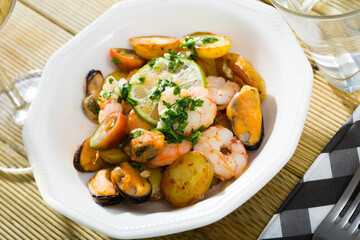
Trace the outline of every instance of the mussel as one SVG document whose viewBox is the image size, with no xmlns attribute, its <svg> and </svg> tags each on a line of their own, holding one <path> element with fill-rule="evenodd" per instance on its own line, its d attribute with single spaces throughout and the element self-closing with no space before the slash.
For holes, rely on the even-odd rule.
<svg viewBox="0 0 360 240">
<path fill-rule="evenodd" d="M 102 86 L 104 82 L 104 78 L 101 72 L 102 71 L 91 69 L 86 76 L 84 84 L 84 91 L 85 97 L 90 96 L 88 95 L 93 95 L 95 99 L 97 99 L 102 88 Z"/>
<path fill-rule="evenodd" d="M 124 147 L 124 152 L 130 156 L 131 160 L 144 163 L 151 160 L 164 149 L 164 135 L 159 131 L 150 131 L 138 128 L 131 131 L 130 135 L 132 139 L 128 145 Z"/>
<path fill-rule="evenodd" d="M 114 168 L 111 172 L 111 180 L 115 186 L 125 198 L 136 204 L 142 203 L 148 201 L 150 198 L 152 190 L 152 186 L 148 180 L 140 175 L 139 171 L 131 166 L 128 162 L 124 162 Z"/>
<path fill-rule="evenodd" d="M 92 177 L 88 183 L 88 188 L 92 197 L 94 201 L 100 205 L 105 206 L 114 205 L 119 203 L 123 200 L 123 196 L 120 193 L 117 188 L 115 188 L 111 180 L 111 171 L 108 169 L 101 169 Z"/>
<path fill-rule="evenodd" d="M 106 164 L 101 157 L 98 151 L 90 147 L 90 142 L 91 138 L 88 138 L 81 144 L 75 152 L 74 154 L 73 163 L 75 169 L 81 172 L 93 172 L 98 170 L 104 166 Z"/>
<path fill-rule="evenodd" d="M 263 122 L 259 92 L 257 88 L 246 85 L 241 88 L 240 92 L 236 93 L 235 95 L 229 104 L 226 112 L 227 116 L 231 122 L 233 131 L 234 133 L 244 145 L 247 149 L 252 150 L 257 149 L 260 145 L 262 141 L 264 133 Z"/>
<path fill-rule="evenodd" d="M 100 108 L 97 102 L 97 98 L 96 100 L 93 95 L 89 95 L 89 96 L 83 99 L 82 104 L 82 110 L 86 117 L 90 120 L 95 123 L 98 123 L 98 116 Z"/>
<path fill-rule="evenodd" d="M 90 70 L 85 79 L 84 86 L 84 94 L 85 96 L 82 102 L 82 110 L 84 114 L 88 117 L 88 119 L 95 123 L 97 123 L 98 117 L 98 115 L 100 108 L 97 101 L 104 82 L 104 79 L 101 72 L 98 70 Z"/>
</svg>

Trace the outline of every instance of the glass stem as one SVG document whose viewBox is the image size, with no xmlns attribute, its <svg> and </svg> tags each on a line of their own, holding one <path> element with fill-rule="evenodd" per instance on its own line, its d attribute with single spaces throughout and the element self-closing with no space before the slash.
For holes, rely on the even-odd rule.
<svg viewBox="0 0 360 240">
<path fill-rule="evenodd" d="M 5 93 L 9 98 L 17 110 L 23 108 L 26 104 L 26 103 L 22 97 L 19 92 L 16 88 L 13 83 L 8 76 L 4 68 L 0 65 L 0 88 L 2 88 Z"/>
</svg>

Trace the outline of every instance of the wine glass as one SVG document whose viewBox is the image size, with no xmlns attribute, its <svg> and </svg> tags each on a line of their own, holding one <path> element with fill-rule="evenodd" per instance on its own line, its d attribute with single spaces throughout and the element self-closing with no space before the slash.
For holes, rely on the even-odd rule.
<svg viewBox="0 0 360 240">
<path fill-rule="evenodd" d="M 35 70 L 21 74 L 12 79 L 9 78 L 3 66 L 0 60 L 0 170 L 6 172 L 17 173 L 31 170 L 28 161 L 22 161 L 27 158 L 23 144 L 21 135 L 22 127 L 26 118 L 30 103 L 35 95 L 38 83 L 42 73 L 42 70 Z M 15 6 L 15 0 L 0 0 L 0 30 L 1 30 L 9 18 Z M 4 152 L 4 145 L 8 146 L 10 150 Z"/>
</svg>

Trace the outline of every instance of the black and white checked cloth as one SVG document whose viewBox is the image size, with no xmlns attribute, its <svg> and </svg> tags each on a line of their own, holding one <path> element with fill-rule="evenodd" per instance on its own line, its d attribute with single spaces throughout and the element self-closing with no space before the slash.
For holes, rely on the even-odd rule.
<svg viewBox="0 0 360 240">
<path fill-rule="evenodd" d="M 286 240 L 306 240 L 311 239 L 313 234 L 316 229 L 336 203 L 344 191 L 360 164 L 360 107 L 358 107 L 353 114 L 335 135 L 305 174 L 301 180 L 281 206 L 263 231 L 259 238 L 263 240 L 273 240 L 277 239 Z"/>
</svg>

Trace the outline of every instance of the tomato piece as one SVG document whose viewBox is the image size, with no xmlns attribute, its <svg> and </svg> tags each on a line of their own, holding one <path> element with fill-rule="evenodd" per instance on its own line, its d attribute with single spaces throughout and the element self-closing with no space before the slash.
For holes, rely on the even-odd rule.
<svg viewBox="0 0 360 240">
<path fill-rule="evenodd" d="M 134 50 L 119 48 L 111 48 L 110 50 L 110 54 L 111 60 L 119 69 L 127 71 L 130 71 L 134 69 L 141 68 L 144 64 L 145 66 L 146 61 L 138 56 L 135 52 Z"/>
<path fill-rule="evenodd" d="M 127 121 L 125 116 L 121 111 L 116 111 L 109 114 L 101 123 L 95 131 L 91 139 L 90 143 L 90 147 L 91 147 L 97 150 L 104 150 L 113 148 L 117 146 L 124 141 L 127 134 Z"/>
</svg>

